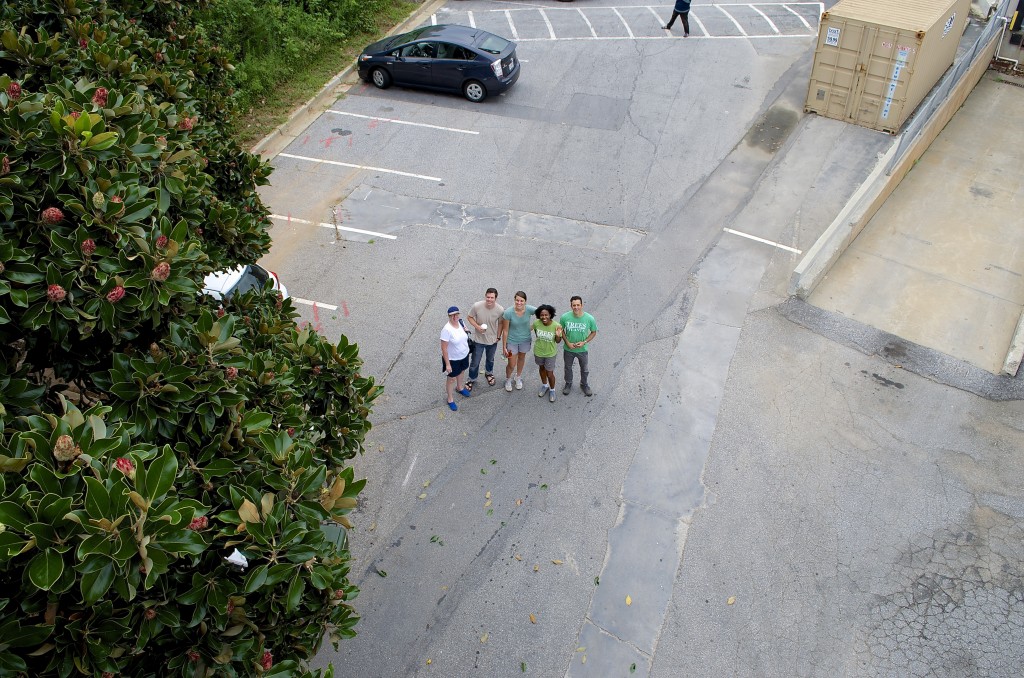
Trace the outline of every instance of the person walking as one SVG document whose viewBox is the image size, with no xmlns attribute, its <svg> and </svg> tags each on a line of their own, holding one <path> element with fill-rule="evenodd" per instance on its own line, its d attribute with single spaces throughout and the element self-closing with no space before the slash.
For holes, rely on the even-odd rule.
<svg viewBox="0 0 1024 678">
<path fill-rule="evenodd" d="M 593 392 L 589 384 L 589 360 L 588 345 L 596 336 L 598 329 L 596 321 L 592 315 L 583 311 L 583 299 L 578 295 L 573 295 L 570 300 L 571 311 L 567 312 L 561 316 L 559 322 L 562 327 L 564 336 L 564 378 L 563 395 L 569 395 L 573 379 L 573 363 L 578 360 L 580 372 L 580 388 L 587 397 L 592 396 Z"/>
<path fill-rule="evenodd" d="M 542 397 L 548 392 L 550 402 L 555 402 L 555 388 L 556 384 L 554 371 L 557 357 L 557 343 L 561 341 L 563 336 L 563 330 L 559 323 L 554 321 L 555 311 L 554 307 L 548 304 L 541 304 L 537 309 L 535 313 L 537 320 L 533 321 L 532 329 L 537 338 L 534 348 L 535 361 L 538 366 L 541 386 L 537 396 Z"/>
<path fill-rule="evenodd" d="M 527 297 L 524 291 L 516 291 L 514 298 L 514 307 L 505 310 L 502 317 L 502 324 L 503 352 L 507 360 L 505 390 L 511 393 L 513 386 L 513 374 L 515 374 L 515 389 L 523 389 L 522 376 L 525 365 L 526 353 L 531 349 L 531 320 L 537 307 L 526 305 Z"/>
<path fill-rule="evenodd" d="M 467 316 L 467 320 L 474 330 L 475 340 L 473 347 L 466 388 L 471 391 L 479 374 L 481 358 L 485 355 L 485 378 L 488 386 L 494 386 L 496 382 L 493 372 L 495 352 L 502 335 L 502 316 L 505 310 L 501 305 L 496 303 L 498 292 L 493 287 L 486 290 L 484 299 L 475 303 L 471 308 Z"/>
<path fill-rule="evenodd" d="M 443 327 L 440 334 L 440 342 L 442 358 L 442 367 L 447 377 L 446 382 L 446 390 L 448 407 L 455 412 L 458 408 L 454 400 L 454 394 L 458 393 L 465 397 L 469 397 L 472 393 L 463 386 L 464 375 L 469 363 L 469 354 L 468 337 L 460 318 L 460 310 L 456 305 L 448 308 L 448 321 Z"/>
<path fill-rule="evenodd" d="M 677 17 L 681 18 L 681 20 L 684 30 L 684 37 L 688 37 L 689 33 L 688 12 L 689 14 L 691 4 L 690 0 L 675 0 L 675 3 L 672 16 L 668 23 L 663 28 L 670 31 Z"/>
</svg>

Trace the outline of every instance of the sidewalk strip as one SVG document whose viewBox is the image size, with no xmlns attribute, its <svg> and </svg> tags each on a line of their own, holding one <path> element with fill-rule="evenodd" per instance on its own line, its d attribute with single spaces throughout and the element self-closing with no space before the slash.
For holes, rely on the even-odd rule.
<svg viewBox="0 0 1024 678">
<path fill-rule="evenodd" d="M 792 252 L 801 255 L 802 251 L 779 243 L 741 232 L 728 228 L 722 228 L 725 232 L 745 238 L 773 246 L 774 247 Z"/>
<path fill-rule="evenodd" d="M 382 168 L 322 159 L 285 153 L 281 153 L 276 157 L 284 157 L 316 163 L 340 166 L 371 171 L 381 172 L 414 178 L 440 182 L 441 178 L 417 174 Z"/>
<path fill-rule="evenodd" d="M 312 306 L 316 308 L 320 308 L 333 311 L 339 308 L 335 305 L 327 304 L 295 297 L 291 297 L 291 300 L 296 303 Z"/>
<path fill-rule="evenodd" d="M 388 239 L 396 240 L 398 236 L 355 228 L 321 222 L 316 225 L 326 228 L 337 229 L 339 230 Z M 315 223 L 311 221 L 288 216 L 271 214 L 269 218 L 287 222 L 292 222 L 304 224 L 313 224 Z"/>
<path fill-rule="evenodd" d="M 387 122 L 404 125 L 415 126 L 445 131 L 475 135 L 479 135 L 480 131 L 475 131 L 469 130 L 408 121 L 382 117 L 372 116 L 328 109 L 326 112 L 331 114 L 347 116 L 373 120 L 381 122 Z"/>
</svg>

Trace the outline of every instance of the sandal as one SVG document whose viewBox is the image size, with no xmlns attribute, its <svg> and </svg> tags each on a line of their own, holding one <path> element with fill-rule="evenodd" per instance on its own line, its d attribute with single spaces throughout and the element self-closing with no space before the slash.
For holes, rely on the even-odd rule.
<svg viewBox="0 0 1024 678">
<path fill-rule="evenodd" d="M 485 376 L 487 382 L 489 386 L 494 386 L 496 382 L 495 378 L 493 374 L 486 374 Z"/>
<path fill-rule="evenodd" d="M 465 390 L 467 390 L 471 392 L 473 389 L 474 382 L 472 381 L 467 381 L 465 384 Z"/>
</svg>

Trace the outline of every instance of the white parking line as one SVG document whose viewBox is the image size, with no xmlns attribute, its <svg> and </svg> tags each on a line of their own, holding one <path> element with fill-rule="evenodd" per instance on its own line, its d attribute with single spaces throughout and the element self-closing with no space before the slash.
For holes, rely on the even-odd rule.
<svg viewBox="0 0 1024 678">
<path fill-rule="evenodd" d="M 357 233 L 388 239 L 396 240 L 397 236 L 355 228 L 337 225 L 330 223 L 321 222 L 316 224 L 322 227 Z M 311 221 L 288 216 L 271 214 L 269 218 L 287 222 L 292 222 L 304 224 L 312 224 L 317 223 Z"/>
<path fill-rule="evenodd" d="M 292 301 L 298 303 L 315 307 L 334 311 L 338 309 L 338 306 L 304 299 L 296 297 L 291 297 Z"/>
<path fill-rule="evenodd" d="M 329 160 L 322 159 L 285 153 L 281 153 L 276 157 L 284 157 L 321 164 L 327 164 L 380 172 L 421 179 L 440 182 L 443 178 L 428 176 L 388 169 Z"/>
<path fill-rule="evenodd" d="M 723 14 L 730 19 L 743 36 L 747 36 L 747 34 L 739 23 L 729 12 L 724 9 L 722 5 L 715 5 Z"/>
<path fill-rule="evenodd" d="M 810 24 L 804 18 L 804 17 L 794 10 L 787 4 L 781 5 L 787 10 L 799 18 L 806 28 L 810 30 L 811 28 Z"/>
<path fill-rule="evenodd" d="M 748 6 L 756 12 L 762 16 L 776 33 L 780 32 L 776 25 L 772 21 L 767 15 L 752 4 Z"/>
<path fill-rule="evenodd" d="M 635 37 L 629 25 L 621 14 L 617 8 L 612 8 L 614 13 L 616 14 L 626 29 L 629 38 L 632 39 Z"/>
<path fill-rule="evenodd" d="M 513 40 L 519 40 L 518 35 L 509 10 L 503 10 L 508 23 L 511 33 Z"/>
<path fill-rule="evenodd" d="M 469 10 L 471 11 L 467 11 L 468 18 L 468 22 L 471 27 L 476 28 L 475 19 L 473 13 L 473 11 Z"/>
<path fill-rule="evenodd" d="M 399 120 L 391 118 L 378 117 L 328 109 L 327 112 L 336 115 L 340 115 L 405 125 L 415 126 L 466 134 L 479 135 L 481 132 L 469 130 L 408 121 Z"/>
<path fill-rule="evenodd" d="M 646 6 L 647 10 L 648 9 L 658 22 L 660 26 L 663 26 L 662 21 L 663 21 L 661 15 L 658 14 L 652 6 Z"/>
<path fill-rule="evenodd" d="M 592 37 L 597 38 L 596 32 L 593 26 L 589 20 L 586 16 L 581 8 L 576 8 L 580 15 L 583 19 L 587 25 L 590 31 L 591 31 Z"/>
<path fill-rule="evenodd" d="M 545 23 L 549 33 L 550 39 L 555 40 L 556 36 L 554 32 L 553 27 L 548 17 L 543 8 L 542 7 L 539 11 Z"/>
<path fill-rule="evenodd" d="M 802 251 L 779 243 L 741 232 L 728 228 L 723 228 L 723 231 L 735 235 L 752 240 L 773 246 L 777 248 L 789 251 L 800 255 Z"/>
</svg>

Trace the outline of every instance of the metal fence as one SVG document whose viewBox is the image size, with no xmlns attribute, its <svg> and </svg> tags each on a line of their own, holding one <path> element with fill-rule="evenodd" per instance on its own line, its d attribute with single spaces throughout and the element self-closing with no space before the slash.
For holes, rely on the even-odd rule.
<svg viewBox="0 0 1024 678">
<path fill-rule="evenodd" d="M 1002 0 L 997 10 L 992 13 L 987 23 L 975 40 L 944 75 L 919 107 L 899 138 L 897 148 L 885 169 L 887 175 L 891 173 L 914 143 L 935 112 L 948 97 L 951 92 L 991 44 L 995 40 L 999 40 L 1004 32 L 1005 22 L 999 19 L 1010 15 L 1010 5 L 1016 0 Z"/>
</svg>

